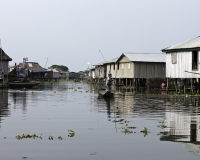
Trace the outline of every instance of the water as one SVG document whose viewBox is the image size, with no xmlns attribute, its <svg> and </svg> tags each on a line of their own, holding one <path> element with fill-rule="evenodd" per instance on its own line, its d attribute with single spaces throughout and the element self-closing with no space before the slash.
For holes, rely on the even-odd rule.
<svg viewBox="0 0 200 160">
<path fill-rule="evenodd" d="M 68 159 L 73 160 L 81 159 L 90 160 L 115 159 L 138 160 L 146 159 L 151 160 L 160 159 L 164 160 L 173 159 L 195 160 L 200 158 L 200 128 L 199 97 L 182 97 L 176 98 L 163 95 L 145 95 L 125 96 L 109 99 L 99 98 L 94 86 L 82 83 L 64 82 L 54 83 L 53 88 L 45 88 L 38 90 L 0 90 L 0 157 L 4 160 L 19 160 L 23 159 L 40 160 L 64 160 Z M 24 134 L 31 134 L 42 135 L 42 139 L 36 138 L 37 139 L 29 138 L 18 140 L 15 137 Z M 145 126 L 151 131 L 145 136 L 141 131 Z M 68 137 L 68 130 L 75 131 L 75 137 Z M 123 132 L 125 127 L 134 133 L 127 134 Z M 157 126 L 162 124 L 167 126 L 163 129 Z M 53 136 L 53 140 L 48 139 L 49 136 Z M 58 136 L 64 138 L 59 141 Z"/>
</svg>

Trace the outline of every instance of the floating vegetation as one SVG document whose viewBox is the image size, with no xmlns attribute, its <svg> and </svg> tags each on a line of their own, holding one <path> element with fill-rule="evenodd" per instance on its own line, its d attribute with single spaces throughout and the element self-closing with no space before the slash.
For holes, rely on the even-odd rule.
<svg viewBox="0 0 200 160">
<path fill-rule="evenodd" d="M 119 127 L 121 128 L 123 133 L 128 134 L 133 133 L 133 131 L 132 131 L 128 128 L 126 127 L 128 126 L 121 126 L 123 127 Z"/>
<path fill-rule="evenodd" d="M 25 134 L 27 135 L 23 134 L 22 135 L 18 135 L 17 134 L 16 139 L 20 140 L 26 138 L 34 138 L 32 139 L 38 138 L 42 139 L 42 134 L 39 136 L 38 136 L 35 134 Z"/>
<path fill-rule="evenodd" d="M 58 136 L 58 139 L 60 140 L 64 139 L 60 136 Z"/>
<path fill-rule="evenodd" d="M 162 128 L 162 129 L 167 127 L 167 125 L 166 127 L 163 123 L 159 125 L 156 127 Z"/>
<path fill-rule="evenodd" d="M 53 140 L 53 136 L 49 136 L 48 138 L 49 140 Z"/>
<path fill-rule="evenodd" d="M 68 130 L 68 137 L 74 137 L 75 135 L 75 131 L 71 130 Z"/>
<path fill-rule="evenodd" d="M 77 91 L 77 89 L 74 89 L 74 91 Z"/>
<path fill-rule="evenodd" d="M 145 127 L 144 126 L 143 130 L 139 131 L 144 133 L 144 137 L 149 133 L 150 133 L 149 129 Z"/>
<path fill-rule="evenodd" d="M 120 119 L 118 120 L 114 120 L 111 122 L 120 122 L 129 123 L 129 121 L 124 119 Z"/>
</svg>

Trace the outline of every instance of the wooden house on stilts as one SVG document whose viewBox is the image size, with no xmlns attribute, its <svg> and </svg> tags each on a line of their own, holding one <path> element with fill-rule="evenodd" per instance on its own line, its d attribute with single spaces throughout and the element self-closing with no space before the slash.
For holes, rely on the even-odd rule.
<svg viewBox="0 0 200 160">
<path fill-rule="evenodd" d="M 148 84 L 147 86 L 148 88 L 150 84 L 146 83 L 151 79 L 155 79 L 158 78 L 164 80 L 165 76 L 165 67 L 166 55 L 162 53 L 123 53 L 117 60 L 115 64 L 116 74 L 112 77 L 115 79 L 115 83 L 121 85 L 128 85 L 133 86 L 144 85 Z M 160 86 L 160 82 L 158 85 Z"/>
<path fill-rule="evenodd" d="M 195 85 L 196 91 L 197 89 L 199 94 L 200 92 L 200 65 L 200 37 L 195 37 L 197 38 L 194 38 L 179 44 L 171 46 L 162 50 L 162 52 L 166 52 L 166 77 L 167 79 L 171 78 L 175 78 L 177 88 L 181 89 L 180 88 L 182 85 L 184 88 L 184 94 L 186 91 L 186 84 L 189 79 L 190 89 L 193 94 L 193 89 Z"/>
<path fill-rule="evenodd" d="M 7 83 L 8 81 L 8 74 L 9 68 L 8 70 L 9 61 L 12 61 L 12 59 L 3 51 L 4 50 L 0 48 L 0 83 L 4 82 Z"/>
</svg>

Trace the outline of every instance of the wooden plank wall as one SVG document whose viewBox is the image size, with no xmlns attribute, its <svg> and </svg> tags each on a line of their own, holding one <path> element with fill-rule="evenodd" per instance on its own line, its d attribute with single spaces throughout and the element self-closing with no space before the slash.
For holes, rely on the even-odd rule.
<svg viewBox="0 0 200 160">
<path fill-rule="evenodd" d="M 1 62 L 0 60 L 0 67 L 1 69 L 3 64 L 3 69 L 4 75 L 8 75 L 8 61 L 2 61 L 2 64 Z"/>
<path fill-rule="evenodd" d="M 106 72 L 106 68 L 107 70 L 106 65 L 101 65 L 103 66 L 99 66 L 95 67 L 95 78 L 106 78 L 106 73 L 107 71 Z"/>
<path fill-rule="evenodd" d="M 145 62 L 134 62 L 134 77 L 137 78 L 165 78 L 165 63 Z"/>
<path fill-rule="evenodd" d="M 186 51 L 188 52 L 177 52 L 177 62 L 176 64 L 172 64 L 172 58 L 171 53 L 167 53 L 166 56 L 166 77 L 169 78 L 200 78 L 200 75 L 197 74 L 193 74 L 185 72 L 186 71 L 197 73 L 200 73 L 200 63 L 199 65 L 200 59 L 200 52 L 198 52 L 198 64 L 197 66 L 198 70 L 192 70 L 192 52 L 190 51 Z"/>
</svg>

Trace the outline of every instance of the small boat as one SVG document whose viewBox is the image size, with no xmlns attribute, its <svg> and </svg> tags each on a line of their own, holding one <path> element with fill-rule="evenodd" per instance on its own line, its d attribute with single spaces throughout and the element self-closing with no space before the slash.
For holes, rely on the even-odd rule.
<svg viewBox="0 0 200 160">
<path fill-rule="evenodd" d="M 106 97 L 113 97 L 114 94 L 113 93 L 106 90 L 101 90 L 99 92 L 98 90 L 98 94 L 101 96 Z"/>
<path fill-rule="evenodd" d="M 40 84 L 40 82 L 11 82 L 7 84 L 10 86 L 8 87 L 13 88 L 31 88 Z"/>
</svg>

